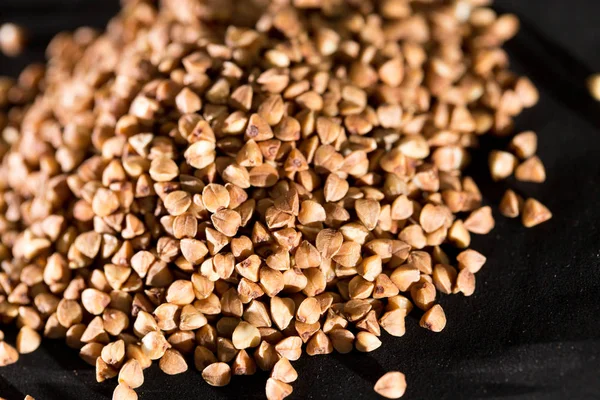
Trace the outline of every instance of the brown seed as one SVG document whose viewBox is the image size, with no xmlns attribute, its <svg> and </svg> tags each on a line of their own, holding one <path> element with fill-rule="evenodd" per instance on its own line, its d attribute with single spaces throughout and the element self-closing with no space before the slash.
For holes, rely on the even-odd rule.
<svg viewBox="0 0 600 400">
<path fill-rule="evenodd" d="M 522 215 L 522 222 L 525 227 L 530 228 L 540 224 L 552 218 L 552 214 L 547 207 L 535 199 L 530 198 L 525 201 L 523 208 Z"/>
<path fill-rule="evenodd" d="M 101 235 L 96 232 L 91 231 L 79 235 L 75 240 L 74 244 L 78 251 L 87 257 L 94 259 L 99 252 L 102 240 Z"/>
<path fill-rule="evenodd" d="M 197 233 L 198 226 L 198 222 L 192 214 L 188 213 L 184 213 L 174 218 L 172 230 L 175 238 L 180 239 L 187 237 L 195 237 Z"/>
<path fill-rule="evenodd" d="M 256 363 L 244 349 L 238 352 L 232 365 L 233 375 L 252 375 L 256 373 Z"/>
<path fill-rule="evenodd" d="M 107 364 L 102 358 L 98 357 L 95 362 L 96 372 L 96 379 L 99 383 L 112 378 L 116 376 L 118 372 L 114 367 Z"/>
<path fill-rule="evenodd" d="M 320 320 L 321 309 L 318 300 L 313 297 L 308 297 L 299 305 L 296 311 L 296 319 L 301 322 L 309 324 L 313 324 Z"/>
<path fill-rule="evenodd" d="M 358 199 L 355 204 L 355 209 L 358 217 L 368 230 L 372 230 L 376 227 L 380 212 L 381 208 L 379 203 L 375 200 L 367 199 Z"/>
<path fill-rule="evenodd" d="M 180 317 L 179 329 L 186 331 L 190 330 L 195 330 L 207 324 L 207 320 L 205 316 L 200 312 L 192 305 L 189 304 L 184 306 L 181 310 Z"/>
<path fill-rule="evenodd" d="M 279 177 L 279 172 L 275 167 L 270 164 L 263 164 L 258 166 L 253 167 L 249 172 L 250 177 L 249 177 L 251 185 L 257 187 L 271 187 L 275 185 Z"/>
<path fill-rule="evenodd" d="M 469 249 L 462 252 L 457 256 L 457 260 L 459 263 L 459 268 L 468 270 L 473 274 L 478 272 L 486 262 L 486 257 L 474 250 Z"/>
<path fill-rule="evenodd" d="M 350 298 L 355 299 L 365 299 L 369 298 L 372 294 L 374 289 L 374 284 L 371 282 L 366 280 L 360 276 L 356 276 L 350 280 L 348 287 L 348 291 Z"/>
<path fill-rule="evenodd" d="M 430 233 L 438 229 L 443 226 L 446 220 L 446 213 L 441 206 L 435 206 L 431 204 L 426 204 L 421 211 L 420 218 L 420 223 L 422 227 L 425 232 Z"/>
<path fill-rule="evenodd" d="M 225 338 L 219 337 L 217 340 L 217 359 L 221 362 L 229 362 L 233 360 L 238 352 L 238 351 L 234 346 L 231 340 Z M 222 334 L 228 334 L 227 332 Z"/>
<path fill-rule="evenodd" d="M 164 204 L 166 208 L 170 215 L 176 216 L 180 215 L 184 213 L 188 210 L 192 203 L 192 199 L 189 193 L 182 191 L 173 191 L 166 196 L 164 200 Z"/>
<path fill-rule="evenodd" d="M 274 322 L 280 330 L 286 329 L 291 321 L 294 317 L 295 313 L 295 305 L 292 299 L 288 298 L 281 298 L 276 296 L 271 298 L 270 307 L 271 316 Z"/>
<path fill-rule="evenodd" d="M 158 328 L 165 331 L 169 331 L 174 329 L 177 327 L 177 323 L 175 320 L 177 316 L 179 309 L 177 305 L 168 303 L 163 303 L 157 307 L 154 311 L 155 318 L 157 322 Z"/>
<path fill-rule="evenodd" d="M 102 349 L 104 345 L 100 343 L 89 343 L 82 347 L 79 354 L 84 361 L 90 365 L 94 366 L 96 365 L 96 361 L 100 356 Z"/>
<path fill-rule="evenodd" d="M 196 94 L 188 88 L 184 88 L 176 97 L 175 100 L 177 107 L 181 113 L 186 114 L 192 113 L 196 112 L 200 110 L 202 106 L 201 98 Z"/>
<path fill-rule="evenodd" d="M 194 353 L 194 364 L 196 369 L 201 372 L 207 367 L 212 364 L 217 363 L 217 360 L 213 352 L 207 348 L 203 346 L 196 346 Z"/>
<path fill-rule="evenodd" d="M 345 303 L 343 308 L 343 312 L 348 321 L 354 322 L 364 317 L 372 308 L 371 304 L 364 300 L 360 299 L 354 299 Z"/>
<path fill-rule="evenodd" d="M 160 358 L 159 366 L 162 371 L 169 375 L 174 375 L 184 373 L 188 368 L 187 364 L 185 360 L 179 351 L 172 349 L 167 349 L 165 353 L 161 359 Z"/>
<path fill-rule="evenodd" d="M 119 340 L 108 344 L 102 349 L 101 357 L 106 364 L 110 366 L 120 366 L 124 358 L 125 354 L 125 344 L 123 340 Z"/>
<path fill-rule="evenodd" d="M 233 344 L 236 348 L 241 350 L 247 348 L 256 347 L 260 344 L 261 336 L 259 330 L 254 326 L 246 322 L 242 321 L 237 326 L 233 332 L 232 339 Z"/>
<path fill-rule="evenodd" d="M 195 299 L 194 289 L 191 281 L 181 280 L 177 280 L 170 285 L 168 289 L 166 294 L 166 298 L 167 302 L 177 305 L 183 306 L 181 305 L 191 304 Z"/>
<path fill-rule="evenodd" d="M 201 241 L 195 239 L 185 238 L 180 241 L 180 247 L 182 255 L 191 263 L 195 265 L 199 264 L 204 258 L 208 253 L 208 249 L 206 245 Z M 132 257 L 132 267 L 134 264 L 134 260 Z"/>
<path fill-rule="evenodd" d="M 537 156 L 533 156 L 522 163 L 516 168 L 515 173 L 515 178 L 520 181 L 529 182 L 533 182 L 540 183 L 546 181 L 546 174 L 544 166 L 541 160 Z"/>
<path fill-rule="evenodd" d="M 403 309 L 396 309 L 385 312 L 381 317 L 379 321 L 380 326 L 387 332 L 391 335 L 399 337 L 405 335 L 405 318 L 407 311 Z"/>
<path fill-rule="evenodd" d="M 352 351 L 354 347 L 354 343 L 355 337 L 353 333 L 348 330 L 341 328 L 336 328 L 329 331 L 328 335 L 330 338 L 333 346 L 336 351 L 342 354 L 348 353 Z"/>
<path fill-rule="evenodd" d="M 446 317 L 444 311 L 440 305 L 435 305 L 424 313 L 420 321 L 420 326 L 434 332 L 441 332 L 445 328 L 446 324 Z"/>
<path fill-rule="evenodd" d="M 535 155 L 537 148 L 537 143 L 538 141 L 536 133 L 532 131 L 525 131 L 514 136 L 510 143 L 511 150 L 515 152 L 518 157 L 522 159 L 527 159 Z"/>
<path fill-rule="evenodd" d="M 409 218 L 413 213 L 413 205 L 412 201 L 408 199 L 405 195 L 401 195 L 396 198 L 393 202 L 391 212 L 391 216 L 393 220 L 404 220 Z"/>
<path fill-rule="evenodd" d="M 375 392 L 380 395 L 386 398 L 391 399 L 396 399 L 401 398 L 404 394 L 406 390 L 406 383 L 405 376 L 402 372 L 393 371 L 385 374 L 380 378 L 379 378 L 374 387 Z"/>
<path fill-rule="evenodd" d="M 154 331 L 147 333 L 141 340 L 142 344 L 142 350 L 146 356 L 152 360 L 156 360 L 161 358 L 165 353 L 167 349 L 171 347 L 162 333 Z"/>
<path fill-rule="evenodd" d="M 268 267 L 261 267 L 259 274 L 260 278 L 259 279 L 261 287 L 265 293 L 270 297 L 274 297 L 284 288 L 284 284 L 283 275 L 280 271 L 274 270 Z"/>
<path fill-rule="evenodd" d="M 373 293 L 373 298 L 376 299 L 385 298 L 389 298 L 398 295 L 399 289 L 388 276 L 384 274 L 381 274 L 376 278 Z"/>
<path fill-rule="evenodd" d="M 201 169 L 206 167 L 213 163 L 215 160 L 216 155 L 215 148 L 216 147 L 214 142 L 207 140 L 198 140 L 189 146 L 185 152 L 184 156 L 188 164 L 197 169 Z"/>
<path fill-rule="evenodd" d="M 291 336 L 282 340 L 274 346 L 277 353 L 289 360 L 294 361 L 300 358 L 302 351 L 302 339 L 297 336 Z"/>
<path fill-rule="evenodd" d="M 461 270 L 458 274 L 455 287 L 454 292 L 462 292 L 466 296 L 470 296 L 474 293 L 475 289 L 475 277 L 472 272 L 465 268 Z"/>
<path fill-rule="evenodd" d="M 523 205 L 523 199 L 519 196 L 512 190 L 508 189 L 503 196 L 500 203 L 499 208 L 501 214 L 509 218 L 515 218 L 519 216 Z"/>
<path fill-rule="evenodd" d="M 374 255 L 363 259 L 361 263 L 357 266 L 357 273 L 367 280 L 372 282 L 381 274 L 382 270 L 382 261 L 380 255 Z"/>
<path fill-rule="evenodd" d="M 209 184 L 203 189 L 202 194 L 202 199 L 203 203 L 207 210 L 213 213 L 221 209 L 228 207 L 230 202 L 230 197 L 229 193 L 225 187 L 221 185 L 215 184 Z"/>
<path fill-rule="evenodd" d="M 491 209 L 489 206 L 485 206 L 473 211 L 465 221 L 464 225 L 466 229 L 473 233 L 480 234 L 486 234 L 490 232 L 495 226 L 495 222 L 493 218 Z"/>
<path fill-rule="evenodd" d="M 343 130 L 342 126 L 333 121 L 332 119 L 323 117 L 319 117 L 316 124 L 317 134 L 318 134 L 322 144 L 329 144 L 334 143 Z"/>
<path fill-rule="evenodd" d="M 362 330 L 367 331 L 377 336 L 381 336 L 381 332 L 380 328 L 375 311 L 376 310 L 370 310 L 365 317 L 356 323 L 356 327 Z"/>
<path fill-rule="evenodd" d="M 402 81 L 404 76 L 404 67 L 403 62 L 401 58 L 395 58 L 388 61 L 381 66 L 378 71 L 380 79 L 386 84 L 390 86 L 395 87 L 399 85 Z"/>
<path fill-rule="evenodd" d="M 517 163 L 516 157 L 510 153 L 502 151 L 491 151 L 489 158 L 489 165 L 490 171 L 492 178 L 496 181 L 500 180 L 505 179 L 512 175 Z"/>
<path fill-rule="evenodd" d="M 455 268 L 449 265 L 445 264 L 437 264 L 433 270 L 433 282 L 438 291 L 445 294 L 451 294 L 457 279 L 457 272 Z"/>
<path fill-rule="evenodd" d="M 528 108 L 532 107 L 538 103 L 539 99 L 539 93 L 537 89 L 528 77 L 520 77 L 515 85 L 515 90 L 523 106 L 524 107 Z"/>
<path fill-rule="evenodd" d="M 58 321 L 63 327 L 67 328 L 82 321 L 82 311 L 80 305 L 74 300 L 66 300 L 64 299 L 59 302 L 57 310 L 57 315 Z"/>
<path fill-rule="evenodd" d="M 258 328 L 265 327 L 272 327 L 272 322 L 269 313 L 265 305 L 261 302 L 257 300 L 251 300 L 249 304 L 243 314 L 243 318 L 249 323 L 254 326 Z"/>
<path fill-rule="evenodd" d="M 129 387 L 133 389 L 140 387 L 144 382 L 144 378 L 142 366 L 140 364 L 135 358 L 131 358 L 123 365 L 119 372 L 118 379 L 119 384 L 127 385 Z"/>
<path fill-rule="evenodd" d="M 244 145 L 237 154 L 236 158 L 236 162 L 241 166 L 246 167 L 251 167 L 263 164 L 263 156 L 261 151 L 255 140 L 249 139 Z"/>
<path fill-rule="evenodd" d="M 93 198 L 92 204 L 92 208 L 95 214 L 100 217 L 104 217 L 108 216 L 119 209 L 120 205 L 119 199 L 115 193 L 109 189 L 99 188 L 96 192 Z"/>
<path fill-rule="evenodd" d="M 81 294 L 81 302 L 84 307 L 90 314 L 95 315 L 99 315 L 103 313 L 103 312 L 110 303 L 111 300 L 109 295 L 101 291 L 91 288 L 89 288 L 84 290 Z"/>
<path fill-rule="evenodd" d="M 114 389 L 112 400 L 136 400 L 139 398 L 138 397 L 134 390 L 124 384 L 120 384 Z"/>
<path fill-rule="evenodd" d="M 220 209 L 211 216 L 211 220 L 216 229 L 220 232 L 229 237 L 235 236 L 238 230 L 241 225 L 241 216 L 236 211 L 224 209 Z"/>
<path fill-rule="evenodd" d="M 321 257 L 319 251 L 311 243 L 307 241 L 303 241 L 297 249 L 294 257 L 296 264 L 297 268 L 304 269 L 318 267 L 321 263 Z"/>
<path fill-rule="evenodd" d="M 354 242 L 350 241 L 351 242 L 344 242 L 332 259 L 339 264 L 344 267 L 351 268 L 357 266 L 360 261 L 361 247 L 359 243 Z"/>
<path fill-rule="evenodd" d="M 245 134 L 247 138 L 258 142 L 270 139 L 274 137 L 273 131 L 267 122 L 258 114 L 252 114 L 249 120 L 247 128 Z"/>
<path fill-rule="evenodd" d="M 404 292 L 408 290 L 413 283 L 418 281 L 420 277 L 420 271 L 415 267 L 411 265 L 404 265 L 395 269 L 393 273 L 390 276 L 390 280 L 397 286 L 399 290 Z"/>
<path fill-rule="evenodd" d="M 268 400 L 281 400 L 287 397 L 291 394 L 293 390 L 292 386 L 286 383 L 273 378 L 268 378 L 266 386 L 266 396 Z"/>
<path fill-rule="evenodd" d="M 411 286 L 410 291 L 412 299 L 416 306 L 423 310 L 428 310 L 432 307 L 436 297 L 436 289 L 433 283 L 423 279 L 418 283 L 416 283 Z"/>
<path fill-rule="evenodd" d="M 416 225 L 411 225 L 405 228 L 400 232 L 399 239 L 405 242 L 414 248 L 421 249 L 427 245 L 427 239 L 420 225 L 414 224 Z"/>
<path fill-rule="evenodd" d="M 333 257 L 339 250 L 342 245 L 343 241 L 343 236 L 341 233 L 331 229 L 325 229 L 320 231 L 317 235 L 315 243 L 317 248 L 321 254 L 325 259 L 329 259 Z"/>
<path fill-rule="evenodd" d="M 469 246 L 471 241 L 470 234 L 462 220 L 458 219 L 452 225 L 448 231 L 447 237 L 456 247 L 461 248 L 465 248 Z"/>
<path fill-rule="evenodd" d="M 375 350 L 381 346 L 381 341 L 377 337 L 377 336 L 369 332 L 363 331 L 357 333 L 356 338 L 355 346 L 358 351 L 363 352 L 370 352 Z"/>
<path fill-rule="evenodd" d="M 290 383 L 294 382 L 298 378 L 298 374 L 291 364 L 287 358 L 281 358 L 275 365 L 271 373 L 271 377 L 285 383 Z"/>
<path fill-rule="evenodd" d="M 306 351 L 308 355 L 312 356 L 317 355 L 330 354 L 333 350 L 333 346 L 329 338 L 322 330 L 318 330 L 310 339 L 307 343 Z"/>
<path fill-rule="evenodd" d="M 220 362 L 208 365 L 202 372 L 202 376 L 205 381 L 211 386 L 220 387 L 228 385 L 231 379 L 231 370 L 229 366 L 225 363 Z"/>
<path fill-rule="evenodd" d="M 593 75 L 592 75 L 588 78 L 587 83 L 588 89 L 593 98 L 600 101 L 600 75 L 596 74 L 595 74 Z"/>
<path fill-rule="evenodd" d="M 324 190 L 325 201 L 330 202 L 334 202 L 343 199 L 348 191 L 349 187 L 347 180 L 341 178 L 335 174 L 330 174 L 325 182 L 323 192 Z"/>
<path fill-rule="evenodd" d="M 16 341 L 16 345 L 17 351 L 21 354 L 25 354 L 30 353 L 34 351 L 40 346 L 41 342 L 41 337 L 38 332 L 37 332 L 28 326 L 23 326 L 20 330 L 17 336 Z"/>
<path fill-rule="evenodd" d="M 0 26 L 0 52 L 10 57 L 16 57 L 24 51 L 26 43 L 26 32 L 22 27 L 13 23 L 5 23 Z"/>
<path fill-rule="evenodd" d="M 391 104 L 379 106 L 377 110 L 377 114 L 380 123 L 382 127 L 387 128 L 399 128 L 401 124 L 402 116 L 402 108 L 398 105 L 394 105 Z"/>
<path fill-rule="evenodd" d="M 151 163 L 149 173 L 152 179 L 157 182 L 167 182 L 172 180 L 179 175 L 179 168 L 175 162 L 171 159 L 163 156 L 153 159 Z"/>
</svg>

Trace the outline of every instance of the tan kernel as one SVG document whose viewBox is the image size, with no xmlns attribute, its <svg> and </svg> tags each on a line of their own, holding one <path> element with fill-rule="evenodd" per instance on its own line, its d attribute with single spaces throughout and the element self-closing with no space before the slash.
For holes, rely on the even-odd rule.
<svg viewBox="0 0 600 400">
<path fill-rule="evenodd" d="M 292 386 L 286 383 L 281 381 L 274 378 L 268 378 L 266 386 L 266 396 L 268 400 L 281 400 L 287 397 L 291 394 L 293 390 Z"/>
<path fill-rule="evenodd" d="M 552 218 L 552 214 L 547 207 L 538 201 L 532 198 L 530 198 L 525 201 L 523 208 L 522 215 L 522 222 L 525 227 L 530 228 L 540 224 Z"/>
<path fill-rule="evenodd" d="M 446 317 L 444 311 L 440 305 L 434 305 L 432 308 L 425 312 L 420 321 L 420 326 L 434 332 L 441 332 L 445 328 L 446 324 Z"/>
<path fill-rule="evenodd" d="M 536 133 L 532 131 L 526 131 L 518 134 L 514 136 L 510 143 L 510 147 L 512 151 L 514 151 L 517 156 L 522 159 L 527 159 L 535 155 L 537 151 L 538 139 Z"/>
<path fill-rule="evenodd" d="M 377 337 L 377 336 L 369 332 L 362 331 L 357 333 L 356 338 L 355 346 L 358 351 L 363 352 L 370 352 L 375 350 L 380 347 L 382 343 Z"/>
<path fill-rule="evenodd" d="M 508 189 L 503 196 L 499 205 L 499 209 L 502 215 L 509 218 L 515 218 L 519 216 L 523 205 L 523 199 L 512 190 Z"/>
<path fill-rule="evenodd" d="M 520 164 L 515 171 L 515 178 L 520 181 L 528 182 L 543 183 L 546 179 L 546 175 L 545 168 L 541 160 L 537 156 L 533 156 Z"/>
<path fill-rule="evenodd" d="M 21 354 L 25 354 L 30 353 L 34 351 L 40 346 L 41 342 L 41 338 L 40 334 L 28 326 L 23 326 L 20 330 L 17 336 L 16 341 L 16 347 L 17 351 Z"/>
<path fill-rule="evenodd" d="M 393 371 L 385 374 L 380 378 L 379 378 L 374 387 L 375 392 L 384 397 L 390 399 L 397 399 L 403 396 L 406 390 L 406 380 L 404 374 L 400 372 Z"/>
<path fill-rule="evenodd" d="M 160 369 L 165 373 L 169 375 L 174 375 L 184 373 L 188 368 L 187 364 L 185 360 L 180 352 L 174 349 L 167 349 L 165 353 L 160 360 L 159 365 Z"/>
<path fill-rule="evenodd" d="M 202 372 L 202 377 L 208 384 L 212 386 L 219 387 L 225 386 L 230 383 L 231 375 L 231 371 L 230 366 L 224 363 L 221 362 L 208 365 Z"/>
<path fill-rule="evenodd" d="M 494 180 L 498 181 L 506 178 L 512 175 L 515 169 L 517 162 L 516 157 L 510 153 L 502 151 L 491 151 L 489 158 L 489 166 L 491 175 Z"/>
</svg>

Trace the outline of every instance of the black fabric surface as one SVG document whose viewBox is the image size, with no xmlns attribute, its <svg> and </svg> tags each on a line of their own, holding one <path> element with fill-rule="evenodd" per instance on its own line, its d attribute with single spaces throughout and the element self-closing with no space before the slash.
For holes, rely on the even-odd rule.
<svg viewBox="0 0 600 400">
<path fill-rule="evenodd" d="M 447 328 L 439 335 L 418 328 L 416 316 L 407 318 L 407 334 L 401 338 L 383 337 L 384 345 L 374 353 L 305 357 L 294 363 L 301 377 L 294 385 L 293 399 L 377 399 L 372 387 L 377 378 L 390 369 L 404 371 L 408 380 L 407 399 L 600 399 L 600 195 L 600 104 L 591 99 L 585 87 L 585 78 L 593 71 L 600 71 L 599 0 L 497 0 L 495 6 L 498 11 L 516 13 L 522 20 L 522 31 L 508 46 L 513 69 L 530 76 L 542 92 L 540 104 L 517 118 L 517 130 L 533 129 L 540 135 L 539 154 L 547 167 L 548 181 L 542 185 L 509 182 L 491 183 L 488 174 L 485 151 L 477 152 L 469 171 L 479 184 L 487 202 L 496 205 L 505 189 L 510 186 L 547 204 L 554 213 L 553 221 L 528 231 L 517 221 L 504 219 L 494 207 L 497 225 L 490 235 L 474 237 L 472 247 L 488 256 L 488 262 L 477 276 L 477 289 L 473 297 L 451 296 L 440 299 L 448 317 Z M 17 364 L 0 369 L 0 398 L 21 399 L 28 393 L 39 400 L 85 400 L 110 398 L 115 382 L 96 383 L 93 370 L 61 341 L 46 340 L 38 351 L 21 357 Z M 34 35 L 28 54 L 12 60 L 0 56 L 0 74 L 15 74 L 29 62 L 42 60 L 44 48 L 51 36 L 60 31 L 84 25 L 102 27 L 119 7 L 116 0 L 0 0 L 0 22 L 10 20 L 27 26 Z M 229 387 L 218 389 L 209 387 L 194 369 L 177 376 L 167 376 L 154 366 L 145 372 L 145 383 L 138 391 L 141 400 L 187 399 L 264 398 L 265 373 L 249 377 L 235 377 Z M 482 147 L 504 146 L 505 141 L 486 137 Z M 15 331 L 2 326 L 10 340 L 14 338 Z"/>
</svg>

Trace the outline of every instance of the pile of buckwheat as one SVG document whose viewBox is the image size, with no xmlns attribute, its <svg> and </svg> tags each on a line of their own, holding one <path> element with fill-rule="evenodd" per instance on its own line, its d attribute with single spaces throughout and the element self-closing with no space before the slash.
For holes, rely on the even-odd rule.
<svg viewBox="0 0 600 400">
<path fill-rule="evenodd" d="M 462 173 L 482 134 L 512 136 L 513 118 L 538 101 L 538 93 L 529 79 L 511 74 L 502 44 L 516 34 L 519 23 L 514 15 L 497 16 L 486 0 L 163 0 L 159 6 L 150 1 L 128 1 L 102 34 L 87 28 L 59 35 L 48 45 L 48 65 L 30 65 L 16 80 L 0 79 L 0 321 L 20 327 L 15 346 L 0 341 L 0 366 L 8 365 L 39 347 L 42 337 L 63 339 L 96 369 L 97 381 L 118 378 L 113 400 L 136 399 L 146 369 L 156 360 L 165 374 L 178 374 L 195 367 L 210 386 L 227 386 L 232 376 L 270 370 L 265 396 L 272 400 L 290 396 L 297 374 L 290 362 L 301 356 L 378 350 L 382 331 L 397 337 L 405 334 L 405 319 L 414 306 L 422 327 L 434 332 L 443 331 L 447 317 L 436 300 L 441 293 L 471 295 L 485 256 L 469 247 L 471 234 L 487 234 L 496 224 L 474 181 Z M 532 131 L 516 134 L 507 149 L 490 153 L 491 178 L 544 182 L 544 166 L 536 155 L 537 137 Z M 552 217 L 547 207 L 509 190 L 500 203 L 501 212 L 532 227 Z M 389 372 L 376 383 L 374 391 L 387 398 L 401 398 L 407 386 L 402 372 Z M 461 249 L 456 257 L 446 255 L 447 245 Z M 5 49 L 15 48 L 6 36 L 0 40 Z"/>
</svg>

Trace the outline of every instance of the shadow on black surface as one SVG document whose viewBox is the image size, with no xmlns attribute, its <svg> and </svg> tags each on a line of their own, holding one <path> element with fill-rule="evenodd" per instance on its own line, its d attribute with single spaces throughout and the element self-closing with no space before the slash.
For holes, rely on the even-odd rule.
<svg viewBox="0 0 600 400">
<path fill-rule="evenodd" d="M 62 339 L 52 340 L 45 339 L 44 344 L 44 350 L 47 355 L 55 361 L 66 374 L 68 374 L 70 379 L 76 379 L 89 389 L 104 398 L 111 398 L 113 387 L 109 384 L 97 383 L 95 379 L 95 367 L 88 364 L 80 358 L 78 351 L 67 346 Z M 63 400 L 79 400 L 79 396 L 74 396 L 72 388 L 66 387 L 50 382 L 43 382 L 44 391 L 56 394 L 56 399 Z"/>
<path fill-rule="evenodd" d="M 7 400 L 21 400 L 26 396 L 16 388 L 9 382 L 0 375 L 0 394 Z"/>
<path fill-rule="evenodd" d="M 512 397 L 531 394 L 541 395 L 548 392 L 547 391 L 536 386 L 530 385 L 506 383 L 486 383 L 473 385 L 473 383 L 466 380 L 456 379 L 456 385 L 461 398 L 476 399 L 480 399 L 506 397 Z"/>
<path fill-rule="evenodd" d="M 79 400 L 82 398 L 76 393 L 78 392 L 71 387 L 49 382 L 43 382 L 38 385 L 42 388 L 42 390 L 47 393 L 53 393 L 52 398 L 47 400 L 57 399 L 55 400 Z M 110 398 L 110 396 L 105 393 L 100 393 Z"/>
<path fill-rule="evenodd" d="M 265 386 L 269 375 L 265 372 L 261 371 L 251 376 L 236 376 L 231 379 L 235 380 L 231 384 L 224 387 L 216 388 L 209 386 L 203 380 L 202 384 L 209 388 L 214 392 L 221 397 L 230 399 L 239 398 L 240 394 L 244 392 L 244 398 L 251 399 L 255 398 L 261 400 L 264 396 Z M 201 376 L 199 372 L 195 371 L 198 379 L 202 380 Z"/>
<path fill-rule="evenodd" d="M 62 369 L 69 371 L 76 371 L 89 370 L 94 368 L 83 361 L 79 356 L 77 350 L 69 348 L 62 339 L 53 340 L 45 339 L 44 344 L 44 348 L 49 355 L 59 364 Z"/>
<path fill-rule="evenodd" d="M 359 376 L 373 385 L 383 375 L 387 372 L 373 357 L 367 354 L 355 353 L 351 356 L 347 354 L 341 354 L 334 352 L 331 357 Z"/>
</svg>

